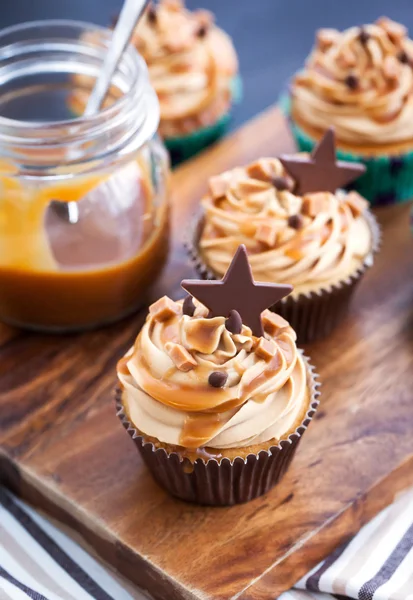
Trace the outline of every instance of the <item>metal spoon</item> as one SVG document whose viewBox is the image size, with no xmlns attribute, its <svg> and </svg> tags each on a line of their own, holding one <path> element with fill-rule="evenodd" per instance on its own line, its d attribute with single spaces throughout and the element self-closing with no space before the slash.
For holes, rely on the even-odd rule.
<svg viewBox="0 0 413 600">
<path fill-rule="evenodd" d="M 99 111 L 109 89 L 113 75 L 125 49 L 129 43 L 135 28 L 149 0 L 125 0 L 122 10 L 112 36 L 111 42 L 103 64 L 102 69 L 93 89 L 84 112 L 84 116 L 91 116 Z"/>
<path fill-rule="evenodd" d="M 107 52 L 98 78 L 88 100 L 86 108 L 84 112 L 84 116 L 89 117 L 97 113 L 100 109 L 105 99 L 111 84 L 112 78 L 124 52 L 130 41 L 134 30 L 138 22 L 144 11 L 149 0 L 125 0 L 115 28 L 113 32 L 109 48 Z M 51 210 L 56 210 L 61 217 L 73 224 L 78 222 L 79 218 L 78 202 L 72 202 L 64 203 L 51 199 L 50 206 Z"/>
</svg>

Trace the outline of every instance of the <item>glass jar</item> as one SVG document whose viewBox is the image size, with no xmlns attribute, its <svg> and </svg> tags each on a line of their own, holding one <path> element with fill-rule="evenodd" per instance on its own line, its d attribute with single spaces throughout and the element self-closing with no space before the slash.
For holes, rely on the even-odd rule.
<svg viewBox="0 0 413 600">
<path fill-rule="evenodd" d="M 167 155 L 161 143 L 155 136 L 159 121 L 159 108 L 156 96 L 150 85 L 145 63 L 131 45 L 125 53 L 113 78 L 109 100 L 98 114 L 86 118 L 70 113 L 70 97 L 83 82 L 98 75 L 110 40 L 110 32 L 87 24 L 69 21 L 44 21 L 20 25 L 3 31 L 0 35 L 0 320 L 22 327 L 60 331 L 93 327 L 114 321 L 131 313 L 142 304 L 148 287 L 159 273 L 166 259 L 168 250 Z"/>
</svg>

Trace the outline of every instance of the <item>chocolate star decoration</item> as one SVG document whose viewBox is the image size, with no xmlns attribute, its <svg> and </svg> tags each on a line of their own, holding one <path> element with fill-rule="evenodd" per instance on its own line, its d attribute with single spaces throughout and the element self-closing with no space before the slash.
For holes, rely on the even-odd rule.
<svg viewBox="0 0 413 600">
<path fill-rule="evenodd" d="M 259 337 L 264 334 L 261 319 L 261 312 L 265 309 L 270 307 L 292 292 L 293 286 L 271 283 L 259 283 L 254 281 L 245 245 L 240 245 L 237 250 L 225 275 L 221 281 L 203 280 L 185 280 L 181 282 L 181 286 L 210 310 L 209 317 L 221 316 L 226 317 L 234 310 L 240 314 L 243 323 L 251 328 L 253 335 Z"/>
<path fill-rule="evenodd" d="M 309 157 L 291 156 L 283 155 L 279 159 L 287 171 L 296 182 L 297 186 L 295 192 L 299 195 L 303 195 L 315 192 L 330 192 L 334 193 L 339 188 L 344 187 L 356 179 L 365 172 L 365 166 L 359 163 L 336 161 L 335 140 L 334 128 L 329 128 Z"/>
</svg>

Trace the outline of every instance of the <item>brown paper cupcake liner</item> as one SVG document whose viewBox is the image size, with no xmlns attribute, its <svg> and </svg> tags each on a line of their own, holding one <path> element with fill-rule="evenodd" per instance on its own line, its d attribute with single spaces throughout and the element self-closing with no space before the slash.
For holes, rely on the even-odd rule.
<svg viewBox="0 0 413 600">
<path fill-rule="evenodd" d="M 365 216 L 372 234 L 372 249 L 356 272 L 347 278 L 347 279 L 315 292 L 302 293 L 297 296 L 289 296 L 283 299 L 270 309 L 287 320 L 296 333 L 299 344 L 305 344 L 316 341 L 328 336 L 347 314 L 351 299 L 366 270 L 373 264 L 373 255 L 379 250 L 381 239 L 381 231 L 375 216 L 368 211 Z M 203 261 L 197 249 L 203 226 L 203 215 L 199 216 L 195 219 L 185 246 L 195 269 L 203 279 L 220 279 Z"/>
<path fill-rule="evenodd" d="M 313 368 L 305 356 L 307 372 L 311 382 L 309 407 L 303 420 L 296 430 L 278 444 L 258 453 L 232 459 L 225 457 L 218 459 L 212 457 L 207 459 L 198 458 L 193 462 L 176 452 L 169 452 L 163 448 L 157 448 L 138 431 L 129 420 L 122 403 L 122 392 L 120 388 L 116 388 L 116 401 L 117 415 L 134 442 L 157 483 L 175 497 L 203 505 L 224 506 L 247 502 L 265 493 L 279 481 L 291 463 L 303 434 L 311 421 L 319 403 L 319 384 Z"/>
</svg>

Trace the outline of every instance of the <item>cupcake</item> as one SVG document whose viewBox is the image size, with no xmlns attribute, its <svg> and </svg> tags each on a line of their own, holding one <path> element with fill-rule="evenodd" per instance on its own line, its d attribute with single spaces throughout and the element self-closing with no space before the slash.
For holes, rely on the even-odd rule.
<svg viewBox="0 0 413 600">
<path fill-rule="evenodd" d="M 348 161 L 362 162 L 366 167 L 366 173 L 355 182 L 354 188 L 374 205 L 408 200 L 413 196 L 413 41 L 408 38 L 406 27 L 382 16 L 375 24 L 351 28 L 341 32 L 334 29 L 322 29 L 318 31 L 316 43 L 303 71 L 298 73 L 292 80 L 288 111 L 294 136 L 300 150 L 310 151 L 330 125 L 335 127 L 337 140 L 338 158 Z"/>
<path fill-rule="evenodd" d="M 191 12 L 185 9 L 184 4 L 178 0 L 161 0 L 159 4 L 150 6 L 138 27 L 133 42 L 147 63 L 151 81 L 160 101 L 161 119 L 159 131 L 175 161 L 188 158 L 222 135 L 228 123 L 231 104 L 239 95 L 238 65 L 237 58 L 231 39 L 224 31 L 214 25 L 212 14 L 204 10 Z"/>
<path fill-rule="evenodd" d="M 138 25 L 131 41 L 147 63 L 151 83 L 158 96 L 160 105 L 160 118 L 159 133 L 170 152 L 173 164 L 186 159 L 217 139 L 224 133 L 229 122 L 231 105 L 240 99 L 241 91 L 237 57 L 230 37 L 214 24 L 212 14 L 206 10 L 188 11 L 180 0 L 162 0 L 158 3 L 150 4 Z M 71 108 L 77 113 L 81 112 L 88 92 L 77 90 L 71 99 Z M 77 77 L 78 84 L 86 85 L 86 78 Z"/>
<path fill-rule="evenodd" d="M 188 249 L 197 270 L 206 279 L 220 278 L 225 272 L 237 247 L 245 243 L 254 277 L 259 281 L 289 283 L 294 286 L 293 292 L 277 304 L 276 311 L 286 319 L 297 333 L 299 342 L 306 343 L 327 336 L 345 315 L 350 299 L 367 267 L 372 265 L 374 252 L 378 247 L 379 229 L 366 201 L 356 191 L 346 192 L 341 188 L 363 172 L 364 166 L 353 163 L 336 161 L 334 151 L 334 133 L 329 129 L 310 157 L 300 155 L 261 159 L 245 167 L 240 167 L 211 178 L 209 182 L 209 192 L 201 201 L 202 213 L 197 220 L 188 245 Z"/>
<path fill-rule="evenodd" d="M 222 281 L 184 281 L 181 286 L 191 294 L 177 303 L 165 296 L 151 306 L 145 323 L 133 347 L 118 364 L 117 414 L 138 448 L 156 481 L 174 496 L 201 504 L 228 505 L 248 501 L 266 492 L 277 483 L 289 465 L 318 404 L 318 392 L 312 367 L 297 347 L 295 332 L 283 318 L 266 309 L 290 292 L 292 286 L 253 282 L 245 248 L 241 245 Z"/>
</svg>

